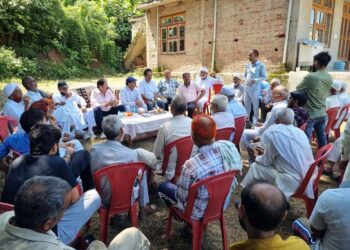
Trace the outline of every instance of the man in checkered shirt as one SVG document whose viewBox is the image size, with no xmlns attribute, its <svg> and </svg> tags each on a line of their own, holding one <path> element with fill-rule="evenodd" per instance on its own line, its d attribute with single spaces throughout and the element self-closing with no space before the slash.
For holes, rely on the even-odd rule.
<svg viewBox="0 0 350 250">
<path fill-rule="evenodd" d="M 171 72 L 170 70 L 166 70 L 165 69 L 164 74 L 165 79 L 159 81 L 158 85 L 159 93 L 160 97 L 164 97 L 167 99 L 167 103 L 170 104 L 172 99 L 176 94 L 177 90 L 178 89 L 180 85 L 178 81 L 175 79 L 171 78 Z"/>
<path fill-rule="evenodd" d="M 242 167 L 240 155 L 234 145 L 228 141 L 215 141 L 216 129 L 216 124 L 212 117 L 205 115 L 199 115 L 194 118 L 192 122 L 192 138 L 195 145 L 199 148 L 197 154 L 193 157 L 185 162 L 181 175 L 176 185 L 170 182 L 164 182 L 159 185 L 159 196 L 169 205 L 175 204 L 180 210 L 184 211 L 190 187 L 194 183 L 200 180 L 232 170 L 241 170 Z M 199 188 L 192 213 L 192 219 L 201 219 L 203 216 L 207 206 L 209 196 L 206 188 L 203 186 Z M 225 208 L 228 204 L 235 186 L 233 182 L 231 190 L 225 202 Z"/>
</svg>

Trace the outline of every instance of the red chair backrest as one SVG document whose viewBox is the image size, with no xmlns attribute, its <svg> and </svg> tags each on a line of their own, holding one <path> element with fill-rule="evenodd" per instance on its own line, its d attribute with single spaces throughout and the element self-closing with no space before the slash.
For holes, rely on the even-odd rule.
<svg viewBox="0 0 350 250">
<path fill-rule="evenodd" d="M 126 211 L 130 209 L 131 205 L 131 200 L 134 184 L 138 174 L 140 170 L 144 172 L 146 167 L 144 163 L 136 163 L 120 164 L 116 164 L 105 167 L 95 172 L 93 176 L 96 188 L 99 194 L 101 194 L 101 180 L 104 176 L 108 179 L 111 187 L 111 199 L 109 209 L 111 213 L 117 213 L 121 211 Z M 140 182 L 141 182 L 142 177 L 141 175 Z"/>
<path fill-rule="evenodd" d="M 305 131 L 307 124 L 307 122 L 303 123 L 299 128 L 300 129 L 303 131 Z"/>
<path fill-rule="evenodd" d="M 4 213 L 5 212 L 14 210 L 14 206 L 12 204 L 8 204 L 6 203 L 0 202 L 0 214 Z"/>
<path fill-rule="evenodd" d="M 316 191 L 318 186 L 319 181 L 323 170 L 323 168 L 326 162 L 328 154 L 329 154 L 333 147 L 333 144 L 327 144 L 318 150 L 317 155 L 316 153 L 315 161 L 309 168 L 301 184 L 295 193 L 295 195 L 297 195 L 302 196 L 304 193 L 306 188 L 312 177 L 316 167 L 318 166 L 318 170 L 316 179 L 314 180 L 313 187 L 314 191 Z"/>
<path fill-rule="evenodd" d="M 0 116 L 0 140 L 2 141 L 6 139 L 10 134 L 11 132 L 11 128 L 13 131 L 13 127 L 16 127 L 18 123 L 13 118 L 6 116 Z"/>
<path fill-rule="evenodd" d="M 338 120 L 337 118 L 336 121 L 335 121 L 333 126 L 337 123 L 340 118 L 341 120 L 340 124 L 339 122 L 339 127 L 341 124 L 347 117 L 348 111 L 349 113 L 350 104 L 346 104 L 348 105 L 343 106 L 339 112 Z"/>
<path fill-rule="evenodd" d="M 236 146 L 238 148 L 239 148 L 239 144 L 240 142 L 241 136 L 245 127 L 246 120 L 246 116 L 242 116 L 242 117 L 235 118 L 235 132 L 233 142 Z"/>
<path fill-rule="evenodd" d="M 209 197 L 207 207 L 204 214 L 202 221 L 205 223 L 218 219 L 221 215 L 223 213 L 224 205 L 227 195 L 228 195 L 234 179 L 239 172 L 239 170 L 232 170 L 213 176 L 207 178 L 196 182 L 190 187 L 185 210 L 184 216 L 191 219 L 192 212 L 199 187 L 203 186 L 207 189 Z"/>
<path fill-rule="evenodd" d="M 193 144 L 192 138 L 191 136 L 187 136 L 176 140 L 172 142 L 167 144 L 164 148 L 163 154 L 162 171 L 163 176 L 166 172 L 168 166 L 171 149 L 175 147 L 177 152 L 177 160 L 175 172 L 175 177 L 177 177 L 181 175 L 182 167 L 186 161 L 190 158 L 192 152 Z"/>
<path fill-rule="evenodd" d="M 216 136 L 215 140 L 217 141 L 218 140 L 229 140 L 231 135 L 235 130 L 235 128 L 233 127 L 229 127 L 227 128 L 222 128 L 217 130 L 216 132 Z"/>
<path fill-rule="evenodd" d="M 335 125 L 336 117 L 340 109 L 339 107 L 334 107 L 336 108 L 332 108 L 326 111 L 327 113 L 328 119 L 327 124 L 325 129 L 325 133 L 327 134 L 329 133 L 331 128 Z"/>
<path fill-rule="evenodd" d="M 221 90 L 223 86 L 221 83 L 214 83 L 212 87 L 214 91 L 215 94 L 220 94 Z"/>
</svg>

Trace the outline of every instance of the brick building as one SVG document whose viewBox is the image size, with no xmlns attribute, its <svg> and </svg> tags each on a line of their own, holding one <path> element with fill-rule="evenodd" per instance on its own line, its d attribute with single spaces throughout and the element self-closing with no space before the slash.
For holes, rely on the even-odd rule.
<svg viewBox="0 0 350 250">
<path fill-rule="evenodd" d="M 277 71 L 285 67 L 290 70 L 294 70 L 298 63 L 299 42 L 308 39 L 318 40 L 323 43 L 326 50 L 330 52 L 333 58 L 332 64 L 335 60 L 340 59 L 348 63 L 350 52 L 350 0 L 222 0 L 153 0 L 139 5 L 139 9 L 145 10 L 144 27 L 144 44 L 143 59 L 148 67 L 168 69 L 180 72 L 186 71 L 197 71 L 201 65 L 225 73 L 244 70 L 244 65 L 248 62 L 247 55 L 250 49 L 257 48 L 261 53 L 260 59 L 265 62 L 269 71 Z M 133 46 L 130 46 L 126 56 L 129 55 L 127 68 L 131 68 Z"/>
</svg>

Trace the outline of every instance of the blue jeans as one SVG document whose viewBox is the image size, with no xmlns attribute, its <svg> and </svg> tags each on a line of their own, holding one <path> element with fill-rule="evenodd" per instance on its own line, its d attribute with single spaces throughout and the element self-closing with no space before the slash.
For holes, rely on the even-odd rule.
<svg viewBox="0 0 350 250">
<path fill-rule="evenodd" d="M 316 118 L 314 119 L 310 119 L 307 121 L 307 125 L 305 131 L 305 133 L 310 141 L 310 137 L 311 138 L 313 130 L 315 131 L 316 136 L 319 148 L 327 144 L 327 138 L 325 132 L 325 128 L 326 124 L 327 116 L 323 116 L 323 117 Z"/>
<path fill-rule="evenodd" d="M 165 181 L 167 182 L 161 182 L 158 190 L 160 198 L 169 206 L 173 205 L 177 203 L 176 194 L 176 192 L 177 186 L 169 181 Z"/>
<path fill-rule="evenodd" d="M 187 105 L 188 117 L 192 118 L 193 116 L 193 114 L 196 108 L 197 108 L 197 104 L 194 102 L 191 102 L 187 103 Z"/>
<path fill-rule="evenodd" d="M 165 102 L 159 100 L 157 101 L 156 102 L 159 108 L 162 108 L 164 110 L 168 110 L 168 104 L 169 103 Z M 152 101 L 147 101 L 145 102 L 147 106 L 147 110 L 150 111 L 154 109 L 154 107 L 155 101 L 151 100 Z"/>
<path fill-rule="evenodd" d="M 118 114 L 119 110 L 120 112 L 124 112 L 126 111 L 126 107 L 123 105 L 118 105 L 117 107 L 113 107 L 108 111 L 104 111 L 100 108 L 102 107 L 97 107 L 93 109 L 94 113 L 94 115 L 97 127 L 100 129 L 102 129 L 102 125 L 103 117 L 104 117 L 111 114 Z"/>
</svg>

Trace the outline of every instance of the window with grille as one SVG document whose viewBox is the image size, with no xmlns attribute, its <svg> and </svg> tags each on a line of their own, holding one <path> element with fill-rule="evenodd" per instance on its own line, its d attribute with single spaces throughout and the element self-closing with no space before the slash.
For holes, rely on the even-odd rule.
<svg viewBox="0 0 350 250">
<path fill-rule="evenodd" d="M 310 26 L 309 39 L 316 40 L 323 43 L 328 47 L 330 46 L 332 27 L 333 19 L 333 12 L 335 0 L 313 0 L 313 4 L 312 9 L 310 15 Z"/>
<path fill-rule="evenodd" d="M 161 45 L 161 54 L 176 54 L 185 52 L 185 16 L 183 12 L 179 14 L 175 14 L 170 16 L 161 17 L 160 21 Z"/>
</svg>

